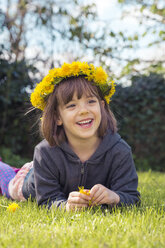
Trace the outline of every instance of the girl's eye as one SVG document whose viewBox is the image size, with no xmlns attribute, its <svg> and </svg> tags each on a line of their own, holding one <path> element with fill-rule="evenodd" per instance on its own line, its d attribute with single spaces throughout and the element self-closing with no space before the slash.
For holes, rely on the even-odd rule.
<svg viewBox="0 0 165 248">
<path fill-rule="evenodd" d="M 89 100 L 89 103 L 95 103 L 97 101 L 95 100 Z"/>
<path fill-rule="evenodd" d="M 66 108 L 74 108 L 75 106 L 75 104 L 69 104 L 71 105 L 67 105 Z"/>
</svg>

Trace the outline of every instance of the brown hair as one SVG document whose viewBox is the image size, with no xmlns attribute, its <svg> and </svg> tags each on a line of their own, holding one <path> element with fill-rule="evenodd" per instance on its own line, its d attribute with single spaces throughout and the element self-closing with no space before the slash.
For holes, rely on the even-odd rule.
<svg viewBox="0 0 165 248">
<path fill-rule="evenodd" d="M 57 126 L 57 120 L 59 115 L 58 111 L 58 107 L 60 103 L 66 104 L 72 100 L 74 93 L 77 93 L 78 100 L 84 94 L 88 96 L 96 96 L 100 103 L 102 99 L 105 103 L 104 107 L 100 104 L 101 112 L 101 116 L 102 116 L 100 125 L 98 129 L 98 136 L 102 138 L 105 134 L 109 128 L 112 132 L 117 132 L 117 123 L 115 118 L 103 96 L 100 88 L 96 86 L 93 82 L 90 82 L 82 76 L 77 77 L 72 77 L 67 79 L 63 79 L 55 88 L 53 92 L 48 97 L 46 107 L 44 108 L 41 125 L 41 132 L 42 136 L 46 139 L 51 146 L 59 145 L 63 142 L 67 140 L 63 126 Z"/>
</svg>

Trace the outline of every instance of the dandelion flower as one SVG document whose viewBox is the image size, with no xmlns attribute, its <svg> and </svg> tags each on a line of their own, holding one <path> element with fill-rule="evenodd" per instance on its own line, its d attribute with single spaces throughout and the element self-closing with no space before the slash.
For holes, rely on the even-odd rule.
<svg viewBox="0 0 165 248">
<path fill-rule="evenodd" d="M 84 186 L 80 186 L 82 187 L 79 187 L 79 192 L 86 195 L 90 195 L 90 190 L 84 190 Z"/>
<path fill-rule="evenodd" d="M 61 69 L 62 69 L 62 75 L 63 77 L 67 77 L 71 75 L 72 71 L 71 73 L 71 65 L 67 63 L 64 63 Z"/>
<path fill-rule="evenodd" d="M 95 80 L 96 82 L 105 83 L 107 80 L 108 76 L 104 70 L 103 71 L 102 67 L 97 67 L 99 68 L 96 68 L 95 76 Z"/>
<path fill-rule="evenodd" d="M 71 68 L 73 77 L 74 76 L 78 76 L 80 72 L 80 67 L 81 63 L 79 62 L 73 62 Z"/>
<path fill-rule="evenodd" d="M 80 186 L 82 187 L 77 187 L 79 188 L 79 192 L 86 195 L 90 195 L 90 190 L 84 190 L 84 186 Z M 92 203 L 93 197 L 91 201 L 90 199 L 88 204 L 89 204 L 90 207 Z"/>
<path fill-rule="evenodd" d="M 16 203 L 12 203 L 8 205 L 10 206 L 7 207 L 7 209 L 9 212 L 14 212 L 19 208 L 21 207 Z"/>
</svg>

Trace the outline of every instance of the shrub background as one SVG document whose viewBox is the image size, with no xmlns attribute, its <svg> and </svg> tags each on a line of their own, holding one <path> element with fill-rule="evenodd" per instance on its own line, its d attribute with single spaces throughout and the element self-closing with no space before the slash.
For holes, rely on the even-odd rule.
<svg viewBox="0 0 165 248">
<path fill-rule="evenodd" d="M 146 76 L 136 77 L 132 79 L 132 85 L 128 87 L 117 86 L 116 92 L 112 101 L 112 109 L 114 112 L 119 123 L 119 132 L 132 148 L 137 168 L 141 170 L 146 170 L 150 168 L 156 170 L 165 171 L 165 80 L 162 75 L 154 74 L 149 75 L 151 76 Z"/>
<path fill-rule="evenodd" d="M 29 93 L 34 86 L 35 78 L 31 79 L 31 73 L 36 71 L 36 69 L 33 65 L 29 65 L 25 60 L 20 61 L 11 63 L 4 59 L 0 59 L 0 156 L 3 160 L 10 164 L 14 166 L 21 166 L 21 162 L 22 158 L 26 157 L 25 161 L 26 160 L 32 159 L 33 150 L 35 145 L 39 142 L 37 128 L 31 128 L 36 121 L 36 112 L 30 112 L 29 114 L 25 115 L 31 106 L 29 99 Z"/>
</svg>

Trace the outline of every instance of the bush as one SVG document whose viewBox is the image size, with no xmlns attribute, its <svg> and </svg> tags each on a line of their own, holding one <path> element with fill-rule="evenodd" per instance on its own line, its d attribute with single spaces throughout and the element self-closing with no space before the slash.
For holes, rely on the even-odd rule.
<svg viewBox="0 0 165 248">
<path fill-rule="evenodd" d="M 13 167 L 19 168 L 23 166 L 26 162 L 30 162 L 29 159 L 30 158 L 24 158 L 18 155 L 13 154 L 11 150 L 11 149 L 3 147 L 1 147 L 0 150 L 0 157 L 2 158 L 2 162 L 6 163 L 12 166 Z"/>
<path fill-rule="evenodd" d="M 1 115 L 0 124 L 0 146 L 10 148 L 13 154 L 19 154 L 22 156 L 32 157 L 33 149 L 35 144 L 37 144 L 39 139 L 37 134 L 36 134 L 30 129 L 33 118 L 36 113 L 31 114 L 25 117 L 25 114 L 31 105 L 29 99 L 29 92 L 33 87 L 34 83 L 30 75 L 36 71 L 36 70 L 33 66 L 29 66 L 26 61 L 22 61 L 10 63 L 10 62 L 4 59 L 0 59 L 0 111 Z M 28 119 L 32 119 L 31 121 Z"/>
<path fill-rule="evenodd" d="M 118 86 L 112 102 L 112 106 L 111 107 L 116 117 L 119 122 L 119 132 L 125 140 L 129 143 L 132 148 L 137 168 L 140 169 L 145 170 L 149 168 L 156 170 L 165 171 L 165 165 L 164 167 L 165 159 L 165 124 L 165 116 L 164 112 L 165 108 L 165 80 L 162 75 L 152 74 L 148 77 L 144 76 L 133 78 L 132 84 L 130 87 L 126 87 Z"/>
</svg>

